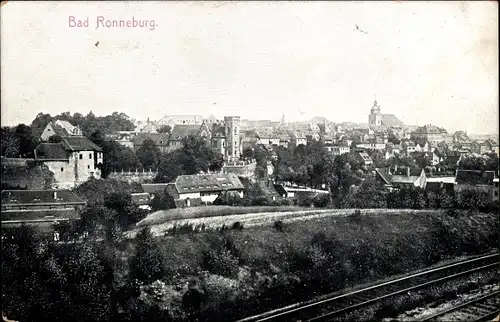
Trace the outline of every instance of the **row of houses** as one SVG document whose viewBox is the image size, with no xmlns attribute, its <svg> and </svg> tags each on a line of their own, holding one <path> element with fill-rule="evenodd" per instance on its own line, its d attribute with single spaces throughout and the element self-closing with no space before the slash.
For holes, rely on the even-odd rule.
<svg viewBox="0 0 500 322">
<path fill-rule="evenodd" d="M 24 224 L 33 225 L 45 232 L 54 233 L 54 238 L 59 239 L 58 227 L 74 223 L 80 219 L 80 213 L 87 203 L 70 190 L 2 190 L 1 218 L 2 229 L 6 230 L 20 226 Z M 151 204 L 157 193 L 166 193 L 172 197 L 176 207 L 180 208 L 212 204 L 218 198 L 232 196 L 242 198 L 247 188 L 238 176 L 232 173 L 213 173 L 209 174 L 184 175 L 178 176 L 172 183 L 142 184 L 143 192 L 131 194 L 131 199 L 134 204 L 144 209 L 151 209 Z M 376 168 L 376 179 L 382 182 L 388 189 L 404 189 L 410 187 L 417 187 L 433 191 L 443 189 L 456 196 L 466 190 L 475 189 L 487 193 L 491 201 L 498 202 L 499 186 L 499 180 L 494 171 L 457 170 L 455 177 L 428 178 L 423 170 L 418 173 L 411 173 L 410 168 Z M 288 198 L 295 198 L 303 192 L 310 196 L 312 192 L 302 189 L 285 186 L 281 184 L 260 182 L 260 188 L 264 195 L 273 200 Z M 312 191 L 316 195 L 324 191 Z"/>
<path fill-rule="evenodd" d="M 472 189 L 486 193 L 489 197 L 489 201 L 498 202 L 499 198 L 499 180 L 494 171 L 468 170 L 456 170 L 455 177 L 427 177 L 423 169 L 418 173 L 411 173 L 410 168 L 404 168 L 400 169 L 396 168 L 376 168 L 376 179 L 390 189 L 402 189 L 412 187 L 416 187 L 430 191 L 438 191 L 441 189 L 458 197 L 464 191 Z"/>
</svg>

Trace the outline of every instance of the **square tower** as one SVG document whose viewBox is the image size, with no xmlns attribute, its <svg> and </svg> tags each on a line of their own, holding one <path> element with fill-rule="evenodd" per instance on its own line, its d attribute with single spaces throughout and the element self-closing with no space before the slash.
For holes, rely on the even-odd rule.
<svg viewBox="0 0 500 322">
<path fill-rule="evenodd" d="M 224 116 L 225 126 L 225 132 L 226 142 L 225 157 L 230 160 L 238 160 L 240 157 L 240 116 Z"/>
</svg>

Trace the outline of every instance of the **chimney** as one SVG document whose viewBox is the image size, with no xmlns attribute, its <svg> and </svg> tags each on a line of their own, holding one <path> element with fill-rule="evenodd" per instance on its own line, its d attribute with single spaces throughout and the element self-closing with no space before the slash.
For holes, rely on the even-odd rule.
<svg viewBox="0 0 500 322">
<path fill-rule="evenodd" d="M 53 197 L 56 201 L 57 199 L 57 191 L 54 191 L 53 193 Z"/>
</svg>

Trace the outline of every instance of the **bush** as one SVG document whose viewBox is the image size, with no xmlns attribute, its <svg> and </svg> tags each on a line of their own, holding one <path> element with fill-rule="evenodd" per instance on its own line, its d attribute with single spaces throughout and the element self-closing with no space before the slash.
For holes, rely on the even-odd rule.
<svg viewBox="0 0 500 322">
<path fill-rule="evenodd" d="M 232 226 L 232 229 L 235 230 L 242 230 L 243 228 L 243 224 L 241 222 L 237 221 L 238 222 L 234 222 Z"/>
<path fill-rule="evenodd" d="M 284 225 L 283 221 L 279 220 L 278 221 L 274 221 L 273 227 L 279 232 L 283 232 L 284 230 Z"/>
<path fill-rule="evenodd" d="M 203 260 L 202 267 L 212 273 L 215 274 L 227 277 L 233 277 L 237 275 L 239 268 L 239 261 L 229 250 L 225 249 L 218 249 L 216 250 L 210 250 L 206 251 L 203 255 Z"/>
</svg>

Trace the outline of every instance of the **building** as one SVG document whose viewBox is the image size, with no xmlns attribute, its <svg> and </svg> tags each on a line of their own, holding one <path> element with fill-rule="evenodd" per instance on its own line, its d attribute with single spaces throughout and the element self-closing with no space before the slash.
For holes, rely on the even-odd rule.
<svg viewBox="0 0 500 322">
<path fill-rule="evenodd" d="M 173 151 L 179 149 L 183 147 L 183 141 L 186 137 L 191 136 L 195 136 L 204 138 L 210 141 L 211 132 L 206 123 L 200 124 L 182 124 L 174 125 L 172 129 L 169 137 L 168 146 L 168 151 Z"/>
<path fill-rule="evenodd" d="M 348 146 L 330 145 L 325 145 L 325 149 L 333 155 L 336 156 L 351 152 L 350 151 L 350 147 Z"/>
<path fill-rule="evenodd" d="M 379 150 L 379 151 L 387 149 L 386 148 L 386 144 L 382 143 L 358 143 L 360 144 L 356 144 L 356 148 L 362 149 L 373 150 Z"/>
<path fill-rule="evenodd" d="M 359 164 L 365 165 L 363 166 L 368 166 L 373 164 L 373 161 L 371 157 L 365 152 L 358 152 L 354 153 L 355 158 L 361 163 Z"/>
<path fill-rule="evenodd" d="M 138 206 L 138 208 L 146 210 L 151 210 L 152 199 L 149 193 L 145 192 L 143 193 L 132 193 L 131 196 L 131 203 L 134 205 Z"/>
<path fill-rule="evenodd" d="M 225 155 L 226 159 L 231 160 L 239 160 L 241 152 L 240 139 L 240 116 L 224 116 L 225 134 L 226 144 Z"/>
<path fill-rule="evenodd" d="M 75 224 L 80 218 L 79 212 L 84 208 L 86 203 L 73 192 L 66 190 L 5 190 L 1 192 L 1 221 L 3 233 L 10 228 L 16 228 L 25 225 L 32 226 L 43 232 L 53 233 L 56 240 L 58 240 L 60 236 L 58 228 L 65 224 Z"/>
<path fill-rule="evenodd" d="M 178 176 L 172 185 L 168 185 L 166 188 L 167 193 L 175 199 L 173 200 L 183 200 L 187 207 L 192 206 L 190 200 L 193 199 L 200 199 L 204 203 L 213 203 L 221 193 L 229 192 L 236 193 L 239 197 L 243 197 L 244 186 L 235 174 L 199 174 L 195 175 L 184 175 Z"/>
<path fill-rule="evenodd" d="M 267 145 L 271 145 L 279 146 L 280 144 L 280 138 L 276 135 L 272 134 L 270 135 L 263 135 L 260 137 L 259 138 L 258 144 Z"/>
<path fill-rule="evenodd" d="M 141 133 L 151 133 L 149 134 L 157 133 L 159 128 L 159 126 L 155 123 L 150 121 L 149 119 L 149 117 L 145 123 L 139 123 L 136 128 L 135 131 Z"/>
<path fill-rule="evenodd" d="M 81 136 L 82 133 L 79 127 L 73 125 L 67 121 L 58 120 L 49 122 L 39 135 L 41 141 L 48 141 L 50 137 L 55 135 L 62 136 Z"/>
<path fill-rule="evenodd" d="M 169 134 L 165 133 L 156 133 L 142 132 L 144 133 L 139 133 L 131 139 L 133 145 L 133 149 L 136 151 L 143 146 L 145 141 L 149 140 L 153 141 L 155 146 L 158 148 L 161 153 L 169 152 Z"/>
<path fill-rule="evenodd" d="M 377 105 L 377 101 L 375 100 L 370 112 L 369 117 L 369 127 L 372 128 L 383 127 L 387 128 L 392 127 L 402 126 L 404 124 L 393 114 L 381 114 L 380 106 Z"/>
<path fill-rule="evenodd" d="M 425 189 L 427 181 L 426 175 L 424 170 L 422 169 L 419 175 L 411 175 L 410 168 L 406 168 L 402 169 L 404 174 L 400 174 L 401 172 L 395 175 L 397 168 L 394 172 L 389 168 L 376 168 L 376 180 L 379 180 L 387 186 L 398 189 L 411 188 L 417 187 L 423 189 Z"/>
<path fill-rule="evenodd" d="M 495 197 L 495 184 L 494 186 L 495 172 L 493 171 L 469 170 L 457 170 L 455 180 L 455 194 L 458 198 L 463 191 L 473 190 L 478 191 L 487 194 L 489 199 L 493 201 L 496 198 L 498 198 L 498 191 Z M 497 183 L 498 186 L 498 180 Z"/>
<path fill-rule="evenodd" d="M 293 132 L 295 133 L 292 133 L 289 146 L 290 148 L 294 149 L 300 145 L 307 145 L 307 139 L 305 135 L 301 133 Z"/>
<path fill-rule="evenodd" d="M 427 180 L 425 189 L 430 192 L 435 192 L 437 193 L 441 191 L 445 191 L 447 194 L 452 195 L 454 194 L 455 178 L 456 177 L 431 177 L 426 179 Z"/>
<path fill-rule="evenodd" d="M 287 149 L 289 147 L 291 139 L 289 135 L 280 135 L 279 138 L 279 146 L 284 148 Z"/>
<path fill-rule="evenodd" d="M 202 116 L 198 115 L 165 115 L 165 116 L 161 118 L 158 122 L 160 126 L 164 125 L 168 125 L 172 127 L 172 128 L 176 125 L 201 125 L 204 119 Z"/>
<path fill-rule="evenodd" d="M 141 184 L 142 190 L 145 192 L 143 193 L 148 193 L 151 197 L 155 196 L 153 195 L 159 193 L 161 194 L 165 192 L 168 185 L 173 185 L 173 183 L 153 183 L 151 184 Z"/>
<path fill-rule="evenodd" d="M 72 137 L 63 137 L 59 143 L 42 143 L 38 145 L 34 152 L 35 156 L 35 162 L 46 165 L 53 174 L 55 179 L 54 188 L 72 188 L 92 178 L 100 179 L 101 173 L 100 168 L 103 162 L 103 154 L 101 148 L 85 137 L 81 136 L 74 136 Z"/>
<path fill-rule="evenodd" d="M 417 142 L 424 141 L 428 141 L 432 145 L 436 145 L 441 142 L 446 140 L 449 136 L 446 130 L 437 126 L 429 124 L 418 128 L 411 133 L 411 140 Z"/>
</svg>

